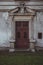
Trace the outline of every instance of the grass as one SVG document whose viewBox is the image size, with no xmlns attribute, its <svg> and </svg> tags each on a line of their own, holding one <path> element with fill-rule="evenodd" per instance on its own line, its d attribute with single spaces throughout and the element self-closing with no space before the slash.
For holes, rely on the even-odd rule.
<svg viewBox="0 0 43 65">
<path fill-rule="evenodd" d="M 0 65 L 43 65 L 43 53 L 8 53 L 6 54 L 0 54 Z"/>
</svg>

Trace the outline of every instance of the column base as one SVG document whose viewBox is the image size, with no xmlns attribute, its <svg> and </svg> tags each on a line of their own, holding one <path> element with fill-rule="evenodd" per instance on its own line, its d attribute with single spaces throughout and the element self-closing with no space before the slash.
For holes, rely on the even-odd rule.
<svg viewBox="0 0 43 65">
<path fill-rule="evenodd" d="M 14 52 L 15 50 L 14 46 L 15 48 L 15 40 L 10 40 L 10 45 L 9 52 Z"/>
<path fill-rule="evenodd" d="M 31 52 L 35 52 L 35 45 L 36 41 L 34 40 L 30 40 L 30 48 Z"/>
<path fill-rule="evenodd" d="M 35 52 L 35 49 L 31 49 L 31 52 Z"/>
</svg>

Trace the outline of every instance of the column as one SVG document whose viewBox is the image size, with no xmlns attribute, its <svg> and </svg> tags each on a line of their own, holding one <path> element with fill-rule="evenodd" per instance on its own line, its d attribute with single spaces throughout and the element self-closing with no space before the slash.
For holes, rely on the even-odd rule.
<svg viewBox="0 0 43 65">
<path fill-rule="evenodd" d="M 30 45 L 31 35 L 31 18 L 29 21 L 29 43 Z M 30 47 L 26 50 L 29 51 L 31 49 L 31 45 L 28 46 Z"/>
<path fill-rule="evenodd" d="M 29 31 L 30 35 L 29 33 L 30 37 L 30 50 L 33 52 L 35 52 L 35 47 L 34 49 L 35 45 L 34 34 L 34 23 L 33 25 L 34 21 L 33 23 L 32 19 L 29 21 L 30 25 L 29 23 L 30 27 L 29 29 L 30 33 Z"/>
<path fill-rule="evenodd" d="M 9 40 L 10 44 L 10 47 L 9 52 L 14 52 L 15 50 L 14 46 L 15 47 L 14 43 L 15 45 L 15 29 L 14 18 L 12 21 L 13 16 L 10 17 L 11 21 L 10 20 L 11 24 L 11 39 Z"/>
</svg>

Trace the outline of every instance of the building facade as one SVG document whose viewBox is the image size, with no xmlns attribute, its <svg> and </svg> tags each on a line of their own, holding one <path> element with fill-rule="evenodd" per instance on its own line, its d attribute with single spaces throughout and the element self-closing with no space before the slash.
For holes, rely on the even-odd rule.
<svg viewBox="0 0 43 65">
<path fill-rule="evenodd" d="M 6 47 L 14 49 L 15 48 L 16 49 L 20 48 L 18 49 L 24 49 L 36 51 L 33 49 L 40 49 L 38 48 L 43 49 L 43 1 L 12 1 L 14 2 L 10 1 L 6 2 L 8 1 L 4 2 L 6 1 L 2 2 L 4 1 L 0 2 L 0 47 Z M 15 43 L 15 47 L 14 45 Z"/>
</svg>

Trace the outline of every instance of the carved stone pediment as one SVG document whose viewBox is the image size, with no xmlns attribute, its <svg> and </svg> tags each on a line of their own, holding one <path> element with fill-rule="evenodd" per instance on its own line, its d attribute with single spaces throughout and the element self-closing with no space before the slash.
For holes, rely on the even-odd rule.
<svg viewBox="0 0 43 65">
<path fill-rule="evenodd" d="M 17 7 L 16 8 L 9 11 L 10 13 L 10 15 L 35 15 L 35 11 L 27 7 L 23 4 L 19 4 L 21 5 Z"/>
</svg>

